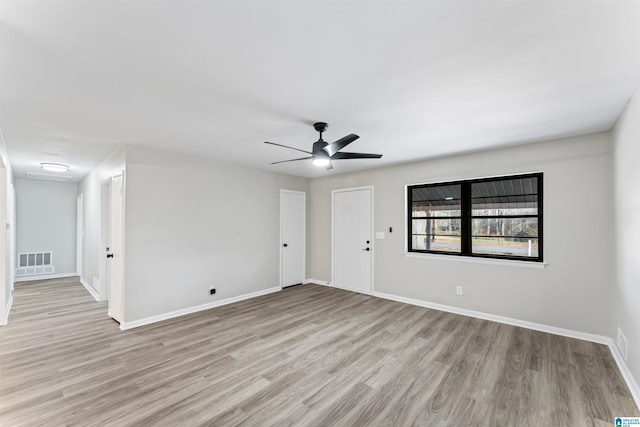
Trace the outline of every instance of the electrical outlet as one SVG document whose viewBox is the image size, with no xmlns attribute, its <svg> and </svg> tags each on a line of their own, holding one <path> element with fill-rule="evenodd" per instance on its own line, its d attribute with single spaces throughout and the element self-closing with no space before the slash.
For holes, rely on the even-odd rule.
<svg viewBox="0 0 640 427">
<path fill-rule="evenodd" d="M 461 295 L 463 295 L 463 287 L 461 286 L 457 286 L 456 289 L 456 294 L 460 296 Z"/>
<path fill-rule="evenodd" d="M 627 360 L 627 340 L 625 336 L 619 327 L 617 329 L 617 347 L 625 361 Z"/>
<path fill-rule="evenodd" d="M 209 288 L 209 291 L 210 295 L 214 295 L 216 292 L 215 286 L 214 288 L 213 286 Z"/>
</svg>

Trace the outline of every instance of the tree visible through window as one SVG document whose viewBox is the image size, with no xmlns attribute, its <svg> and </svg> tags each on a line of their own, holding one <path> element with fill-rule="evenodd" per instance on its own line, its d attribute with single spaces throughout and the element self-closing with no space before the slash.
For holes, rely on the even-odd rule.
<svg viewBox="0 0 640 427">
<path fill-rule="evenodd" d="M 524 175 L 451 182 L 408 186 L 408 251 L 413 252 L 438 253 L 497 258 L 517 259 L 542 262 L 542 173 Z"/>
</svg>

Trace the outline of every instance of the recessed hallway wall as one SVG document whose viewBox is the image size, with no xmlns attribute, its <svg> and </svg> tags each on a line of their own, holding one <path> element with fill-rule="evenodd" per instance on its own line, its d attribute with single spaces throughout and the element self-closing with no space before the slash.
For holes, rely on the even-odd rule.
<svg viewBox="0 0 640 427">
<path fill-rule="evenodd" d="M 25 179 L 15 179 L 16 197 L 16 263 L 18 262 L 17 253 L 52 252 L 52 263 L 55 268 L 54 275 L 76 273 L 76 210 L 77 184 Z"/>
</svg>

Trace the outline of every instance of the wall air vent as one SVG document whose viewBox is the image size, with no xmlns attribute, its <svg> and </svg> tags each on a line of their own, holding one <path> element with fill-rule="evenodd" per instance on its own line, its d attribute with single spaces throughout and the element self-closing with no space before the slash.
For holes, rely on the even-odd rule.
<svg viewBox="0 0 640 427">
<path fill-rule="evenodd" d="M 16 277 L 33 276 L 37 275 L 54 274 L 55 269 L 52 263 L 52 252 L 33 252 L 31 253 L 22 253 L 18 254 L 18 267 L 16 270 Z"/>
<path fill-rule="evenodd" d="M 30 172 L 26 172 L 26 177 L 29 179 L 33 179 L 53 181 L 67 182 L 72 180 L 73 178 L 72 176 L 55 174 L 36 173 Z"/>
</svg>

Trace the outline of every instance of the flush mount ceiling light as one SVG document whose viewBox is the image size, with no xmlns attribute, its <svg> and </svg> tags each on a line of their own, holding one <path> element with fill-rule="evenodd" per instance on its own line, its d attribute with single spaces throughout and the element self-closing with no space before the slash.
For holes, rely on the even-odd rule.
<svg viewBox="0 0 640 427">
<path fill-rule="evenodd" d="M 41 163 L 40 165 L 42 169 L 52 172 L 68 172 L 69 170 L 69 166 L 61 164 L 51 163 Z"/>
</svg>

